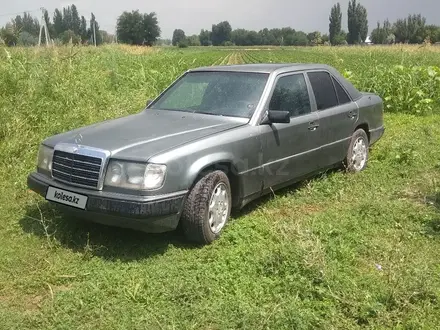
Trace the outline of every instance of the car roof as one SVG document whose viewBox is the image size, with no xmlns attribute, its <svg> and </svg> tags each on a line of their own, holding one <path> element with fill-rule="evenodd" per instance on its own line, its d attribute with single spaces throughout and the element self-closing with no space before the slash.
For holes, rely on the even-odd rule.
<svg viewBox="0 0 440 330">
<path fill-rule="evenodd" d="M 312 63 L 262 63 L 260 64 L 250 64 L 228 65 L 209 66 L 196 68 L 188 71 L 194 72 L 201 71 L 211 71 L 234 72 L 263 73 L 271 73 L 276 71 L 283 72 L 297 71 L 310 70 L 321 69 L 328 70 L 333 69 L 329 66 L 324 64 Z"/>
<path fill-rule="evenodd" d="M 329 65 L 317 63 L 262 63 L 260 64 L 250 64 L 228 65 L 224 65 L 200 67 L 188 70 L 188 72 L 238 72 L 253 73 L 280 74 L 288 72 L 316 70 L 325 70 L 331 73 L 345 89 L 353 100 L 359 99 L 362 95 L 353 84 L 349 81 L 335 68 Z"/>
</svg>

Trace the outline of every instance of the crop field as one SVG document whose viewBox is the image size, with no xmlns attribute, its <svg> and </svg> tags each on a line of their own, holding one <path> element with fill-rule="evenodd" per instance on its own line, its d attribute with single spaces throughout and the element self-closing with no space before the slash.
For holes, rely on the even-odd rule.
<svg viewBox="0 0 440 330">
<path fill-rule="evenodd" d="M 0 329 L 370 329 L 439 329 L 440 323 L 440 48 L 432 46 L 277 48 L 192 48 L 184 49 L 105 46 L 101 47 L 67 47 L 48 49 L 0 48 Z M 26 177 L 35 167 L 38 145 L 45 137 L 92 123 L 141 111 L 147 99 L 152 98 L 188 68 L 217 64 L 254 63 L 261 62 L 320 62 L 335 66 L 361 90 L 378 92 L 385 101 L 385 136 L 372 148 L 368 168 L 360 174 L 351 175 L 338 171 L 330 171 L 256 201 L 234 215 L 220 240 L 209 246 L 199 247 L 188 244 L 179 232 L 152 235 L 65 218 L 41 198 L 26 188 Z"/>
</svg>

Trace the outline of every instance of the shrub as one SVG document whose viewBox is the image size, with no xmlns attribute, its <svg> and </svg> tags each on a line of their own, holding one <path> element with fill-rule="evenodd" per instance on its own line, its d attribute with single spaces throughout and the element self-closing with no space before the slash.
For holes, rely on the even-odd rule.
<svg viewBox="0 0 440 330">
<path fill-rule="evenodd" d="M 177 44 L 179 48 L 187 48 L 189 45 L 188 38 L 187 40 L 186 38 L 178 42 L 178 44 Z"/>
</svg>

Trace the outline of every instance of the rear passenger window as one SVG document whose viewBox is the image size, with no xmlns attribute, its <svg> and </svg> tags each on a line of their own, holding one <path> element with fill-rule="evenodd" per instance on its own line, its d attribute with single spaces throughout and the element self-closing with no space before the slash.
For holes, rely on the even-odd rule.
<svg viewBox="0 0 440 330">
<path fill-rule="evenodd" d="M 311 109 L 309 96 L 306 82 L 303 74 L 295 74 L 293 75 L 285 76 L 278 79 L 269 106 L 269 110 L 289 111 L 291 117 L 294 117 L 310 113 Z"/>
<path fill-rule="evenodd" d="M 338 101 L 331 77 L 329 73 L 325 72 L 309 72 L 308 75 L 312 86 L 316 101 L 318 110 L 324 110 L 338 105 Z"/>
<path fill-rule="evenodd" d="M 343 104 L 350 103 L 351 101 L 351 100 L 345 91 L 337 80 L 333 77 L 332 77 L 339 101 L 339 104 Z"/>
</svg>

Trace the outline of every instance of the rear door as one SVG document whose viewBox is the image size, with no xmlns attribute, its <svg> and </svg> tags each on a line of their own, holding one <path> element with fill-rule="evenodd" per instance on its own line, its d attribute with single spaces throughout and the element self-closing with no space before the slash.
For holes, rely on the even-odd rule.
<svg viewBox="0 0 440 330">
<path fill-rule="evenodd" d="M 320 123 L 320 146 L 321 144 L 319 167 L 324 168 L 333 165 L 343 160 L 347 152 L 351 137 L 359 114 L 357 105 L 351 99 L 340 83 L 328 71 L 308 71 L 307 75 L 313 90 L 313 95 L 315 99 Z"/>
<path fill-rule="evenodd" d="M 267 108 L 269 110 L 290 111 L 290 124 L 277 123 L 260 125 L 260 134 L 263 144 L 263 154 L 264 188 L 277 187 L 288 183 L 308 173 L 315 171 L 318 167 L 320 136 L 318 115 L 312 110 L 310 94 L 311 90 L 307 83 L 304 73 L 287 73 L 278 77 Z"/>
</svg>

